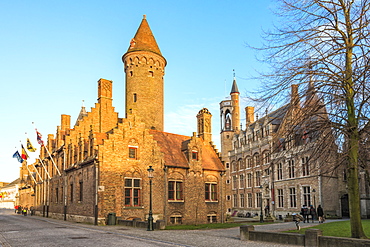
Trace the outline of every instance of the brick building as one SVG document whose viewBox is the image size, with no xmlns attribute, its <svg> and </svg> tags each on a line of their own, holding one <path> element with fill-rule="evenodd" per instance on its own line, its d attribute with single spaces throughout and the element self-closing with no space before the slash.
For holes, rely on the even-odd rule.
<svg viewBox="0 0 370 247">
<path fill-rule="evenodd" d="M 63 219 L 104 224 L 108 214 L 113 213 L 122 219 L 130 219 L 139 218 L 146 221 L 149 208 L 149 181 L 147 169 L 151 166 L 154 170 L 153 185 L 153 220 L 162 219 L 168 224 L 191 224 L 223 221 L 223 213 L 225 209 L 223 203 L 224 194 L 223 175 L 225 170 L 217 151 L 212 143 L 211 128 L 211 113 L 205 108 L 200 110 L 196 117 L 198 122 L 198 133 L 194 132 L 191 136 L 187 136 L 163 132 L 164 84 L 163 80 L 166 63 L 144 15 L 135 37 L 131 40 L 128 50 L 122 57 L 126 79 L 126 118 L 119 118 L 112 104 L 113 81 L 102 79 L 98 81 L 98 101 L 89 113 L 83 106 L 75 125 L 71 127 L 71 119 L 69 115 L 61 115 L 61 124 L 57 128 L 56 135 L 48 135 L 47 141 L 40 151 L 40 159 L 34 164 L 40 176 L 36 176 L 35 195 L 36 214 Z"/>
<path fill-rule="evenodd" d="M 234 78 L 231 94 L 231 99 L 220 102 L 221 120 L 222 156 L 226 163 L 226 205 L 229 215 L 269 215 L 273 217 L 277 217 L 299 212 L 303 205 L 322 206 L 327 214 L 340 216 L 342 206 L 340 202 L 341 194 L 346 189 L 339 169 L 333 171 L 331 166 L 336 160 L 336 147 L 333 138 L 330 133 L 312 129 L 313 122 L 318 120 L 313 117 L 305 119 L 304 112 L 315 111 L 322 113 L 314 116 L 326 116 L 325 106 L 319 102 L 311 86 L 304 102 L 299 102 L 298 85 L 292 85 L 291 102 L 272 112 L 267 112 L 262 117 L 255 119 L 254 108 L 249 106 L 245 108 L 246 116 L 246 126 L 244 131 L 240 125 L 238 92 L 236 82 Z M 326 152 L 320 155 L 315 152 L 315 145 L 327 144 Z"/>
</svg>

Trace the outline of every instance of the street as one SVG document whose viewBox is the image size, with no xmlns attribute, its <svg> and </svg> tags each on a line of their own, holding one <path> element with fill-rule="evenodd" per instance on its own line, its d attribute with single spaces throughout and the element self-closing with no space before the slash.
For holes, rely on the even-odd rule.
<svg viewBox="0 0 370 247">
<path fill-rule="evenodd" d="M 176 230 L 146 231 L 146 229 L 125 227 L 126 226 L 97 226 L 70 222 L 35 216 L 24 216 L 15 214 L 13 210 L 0 209 L 0 247 L 22 247 L 27 246 L 31 247 L 42 246 L 67 246 L 71 247 L 80 246 L 87 246 L 91 247 L 96 246 L 186 246 L 198 246 L 205 247 L 210 246 L 214 247 L 221 246 L 241 246 L 245 247 L 252 246 L 286 246 L 282 245 L 259 242 L 245 241 L 239 241 L 239 228 L 208 230 L 202 230 L 184 231 Z"/>
</svg>

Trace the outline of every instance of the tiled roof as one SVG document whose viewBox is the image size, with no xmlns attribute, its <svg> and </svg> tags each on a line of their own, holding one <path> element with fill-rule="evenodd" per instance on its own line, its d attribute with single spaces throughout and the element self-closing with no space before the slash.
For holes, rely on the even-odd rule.
<svg viewBox="0 0 370 247">
<path fill-rule="evenodd" d="M 181 145 L 183 141 L 190 139 L 190 137 L 188 136 L 179 135 L 160 131 L 154 130 L 150 130 L 150 134 L 154 135 L 154 140 L 157 141 L 158 145 L 163 153 L 164 153 L 165 164 L 168 166 L 187 168 L 189 168 L 189 166 L 185 156 L 181 151 Z"/>
<path fill-rule="evenodd" d="M 203 169 L 210 170 L 222 171 L 225 170 L 223 165 L 220 159 L 214 150 L 211 146 L 203 143 L 202 154 L 202 163 Z"/>
<path fill-rule="evenodd" d="M 148 51 L 156 53 L 160 55 L 162 55 L 156 41 L 154 36 L 145 17 L 145 15 L 136 33 L 134 38 L 132 39 L 130 43 L 130 47 L 128 48 L 127 53 L 135 51 Z"/>
<path fill-rule="evenodd" d="M 188 162 L 182 150 L 182 143 L 192 138 L 189 136 L 179 135 L 160 131 L 156 130 L 150 130 L 150 134 L 152 134 L 154 138 L 161 150 L 164 154 L 165 163 L 167 166 L 183 168 L 189 168 Z M 223 171 L 224 169 L 221 161 L 218 156 L 214 150 L 210 145 L 203 142 L 202 145 L 202 165 L 203 169 L 210 170 L 216 170 Z"/>
</svg>

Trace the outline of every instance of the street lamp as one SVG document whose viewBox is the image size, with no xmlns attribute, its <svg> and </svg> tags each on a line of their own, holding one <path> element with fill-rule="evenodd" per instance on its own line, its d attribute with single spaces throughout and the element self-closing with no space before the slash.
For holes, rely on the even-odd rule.
<svg viewBox="0 0 370 247">
<path fill-rule="evenodd" d="M 149 210 L 148 222 L 148 226 L 147 230 L 149 231 L 153 231 L 154 230 L 153 225 L 152 205 L 152 183 L 154 168 L 153 170 L 152 166 L 149 166 L 148 170 L 147 168 L 149 181 L 150 187 L 150 200 L 149 205 L 150 203 Z"/>
<path fill-rule="evenodd" d="M 316 201 L 315 194 L 316 190 L 314 189 L 312 189 L 313 197 L 314 197 L 314 201 L 313 205 L 316 209 Z"/>
<path fill-rule="evenodd" d="M 261 184 L 260 186 L 260 190 L 261 188 L 260 195 L 260 223 L 264 222 L 263 221 L 263 210 L 262 206 L 263 208 L 263 202 L 262 204 L 263 200 L 262 193 L 262 188 L 263 188 Z"/>
</svg>

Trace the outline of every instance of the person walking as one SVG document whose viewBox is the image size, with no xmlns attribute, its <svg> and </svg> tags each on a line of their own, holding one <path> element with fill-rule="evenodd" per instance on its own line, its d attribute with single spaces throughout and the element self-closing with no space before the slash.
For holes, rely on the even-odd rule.
<svg viewBox="0 0 370 247">
<path fill-rule="evenodd" d="M 313 222 L 314 224 L 314 220 L 316 217 L 316 210 L 314 206 L 312 205 L 310 205 L 309 210 L 309 215 L 311 215 L 312 224 Z"/>
<path fill-rule="evenodd" d="M 303 205 L 302 209 L 301 207 L 301 214 L 303 217 L 303 223 L 306 223 L 306 220 L 308 224 L 309 223 L 309 219 L 308 216 L 309 218 L 308 214 L 309 216 L 309 211 L 306 205 Z"/>
<path fill-rule="evenodd" d="M 24 207 L 23 210 L 23 215 L 26 216 L 27 216 L 27 207 Z"/>
<path fill-rule="evenodd" d="M 323 219 L 324 214 L 323 209 L 320 204 L 317 209 L 317 214 L 319 223 L 323 223 L 323 222 L 324 217 Z"/>
</svg>

